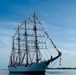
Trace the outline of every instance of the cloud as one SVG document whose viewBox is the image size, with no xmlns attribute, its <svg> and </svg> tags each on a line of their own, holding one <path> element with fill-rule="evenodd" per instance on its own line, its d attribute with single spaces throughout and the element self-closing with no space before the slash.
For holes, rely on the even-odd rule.
<svg viewBox="0 0 76 75">
<path fill-rule="evenodd" d="M 71 67 L 76 67 L 75 65 L 76 63 L 75 64 L 76 60 L 75 58 L 76 56 L 76 51 L 64 50 L 62 52 L 62 66 L 64 67 L 68 67 L 66 66 Z"/>
<path fill-rule="evenodd" d="M 7 35 L 12 36 L 13 30 L 8 30 L 0 29 L 0 35 L 6 35 L 9 36 Z"/>
<path fill-rule="evenodd" d="M 6 25 L 4 26 L 8 25 L 9 26 L 10 25 L 15 26 L 21 23 L 17 22 L 5 21 L 6 22 L 2 21 L 4 22 L 0 22 L 0 25 Z"/>
<path fill-rule="evenodd" d="M 76 55 L 76 51 L 69 51 L 66 49 L 59 49 L 62 50 L 62 54 L 61 58 L 62 58 L 61 62 L 61 66 L 59 66 L 60 61 L 59 63 L 60 59 L 55 60 L 53 63 L 50 63 L 49 67 L 76 67 L 75 64 L 76 66 L 76 57 L 75 59 Z"/>
<path fill-rule="evenodd" d="M 61 27 L 59 27 L 55 25 L 49 25 L 45 22 L 47 21 L 43 21 L 43 23 L 47 31 L 48 33 L 49 31 L 49 37 L 50 35 L 52 39 L 58 48 L 65 49 L 69 51 L 75 51 L 76 49 L 76 34 L 75 36 L 76 30 L 72 29 L 68 28 L 70 29 L 64 29 Z M 47 29 L 50 28 L 52 29 Z"/>
<path fill-rule="evenodd" d="M 1 59 L 0 65 L 4 65 L 0 67 L 3 68 L 5 68 L 3 67 L 7 68 L 7 66 L 9 63 L 9 58 L 11 50 L 11 42 L 12 44 L 11 37 L 11 32 L 13 31 L 9 30 L 0 30 L 0 61 Z M 9 32 L 10 32 L 10 33 L 9 34 Z M 6 64 L 6 65 L 5 66 L 5 64 Z"/>
<path fill-rule="evenodd" d="M 68 29 L 68 34 L 71 35 L 75 35 L 76 31 L 76 30 L 72 29 L 70 29 L 69 31 Z"/>
</svg>

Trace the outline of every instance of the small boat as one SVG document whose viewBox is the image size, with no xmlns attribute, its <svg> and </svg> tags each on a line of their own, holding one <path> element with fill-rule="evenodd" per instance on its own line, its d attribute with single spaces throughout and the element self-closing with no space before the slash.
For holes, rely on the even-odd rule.
<svg viewBox="0 0 76 75">
<path fill-rule="evenodd" d="M 31 18 L 29 18 L 23 22 L 18 26 L 14 35 L 13 34 L 12 49 L 10 57 L 10 64 L 8 65 L 8 69 L 10 73 L 45 73 L 45 71 L 47 67 L 49 64 L 50 63 L 54 61 L 59 58 L 62 54 L 61 53 L 56 46 L 52 40 L 49 36 L 42 24 L 38 18 L 38 16 L 34 13 L 29 17 Z M 44 50 L 48 51 L 48 49 L 46 45 L 47 43 L 47 41 L 45 41 L 45 38 L 49 39 L 49 40 L 54 47 L 58 53 L 58 55 L 54 57 L 50 56 L 50 58 L 46 60 L 41 57 L 45 57 L 43 58 L 47 57 L 43 54 Z M 43 33 L 44 35 L 41 34 Z"/>
</svg>

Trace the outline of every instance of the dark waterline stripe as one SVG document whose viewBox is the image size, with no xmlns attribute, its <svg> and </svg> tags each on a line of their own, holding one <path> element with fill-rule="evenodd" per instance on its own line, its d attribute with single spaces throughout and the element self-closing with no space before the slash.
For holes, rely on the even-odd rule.
<svg viewBox="0 0 76 75">
<path fill-rule="evenodd" d="M 8 73 L 19 74 L 43 74 L 41 75 L 45 74 L 45 71 L 40 71 L 28 72 L 22 72 L 18 71 L 20 72 L 10 72 Z"/>
</svg>

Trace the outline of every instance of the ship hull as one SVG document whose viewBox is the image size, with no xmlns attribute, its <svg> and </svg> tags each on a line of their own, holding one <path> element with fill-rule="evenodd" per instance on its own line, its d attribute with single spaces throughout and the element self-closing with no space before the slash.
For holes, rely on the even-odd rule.
<svg viewBox="0 0 76 75">
<path fill-rule="evenodd" d="M 41 63 L 35 63 L 27 66 L 25 65 L 12 66 L 8 66 L 8 69 L 10 73 L 45 73 L 45 72 L 47 65 L 43 62 Z"/>
</svg>

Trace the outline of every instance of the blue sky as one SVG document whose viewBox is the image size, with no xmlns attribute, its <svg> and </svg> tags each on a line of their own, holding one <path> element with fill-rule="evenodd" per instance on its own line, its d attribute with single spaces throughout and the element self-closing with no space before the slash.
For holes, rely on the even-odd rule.
<svg viewBox="0 0 76 75">
<path fill-rule="evenodd" d="M 0 68 L 7 68 L 7 66 L 9 62 L 9 57 L 11 50 L 12 36 L 15 30 L 14 28 L 15 28 L 23 21 L 28 18 L 29 18 L 30 15 L 34 12 L 39 15 L 40 20 L 42 21 L 44 25 L 43 25 L 46 30 L 49 34 L 50 36 L 53 40 L 56 45 L 62 52 L 63 53 L 62 58 L 62 67 L 68 66 L 69 67 L 76 67 L 76 57 L 75 59 L 76 55 L 76 0 L 0 0 Z M 57 64 L 55 67 L 58 66 Z"/>
</svg>

